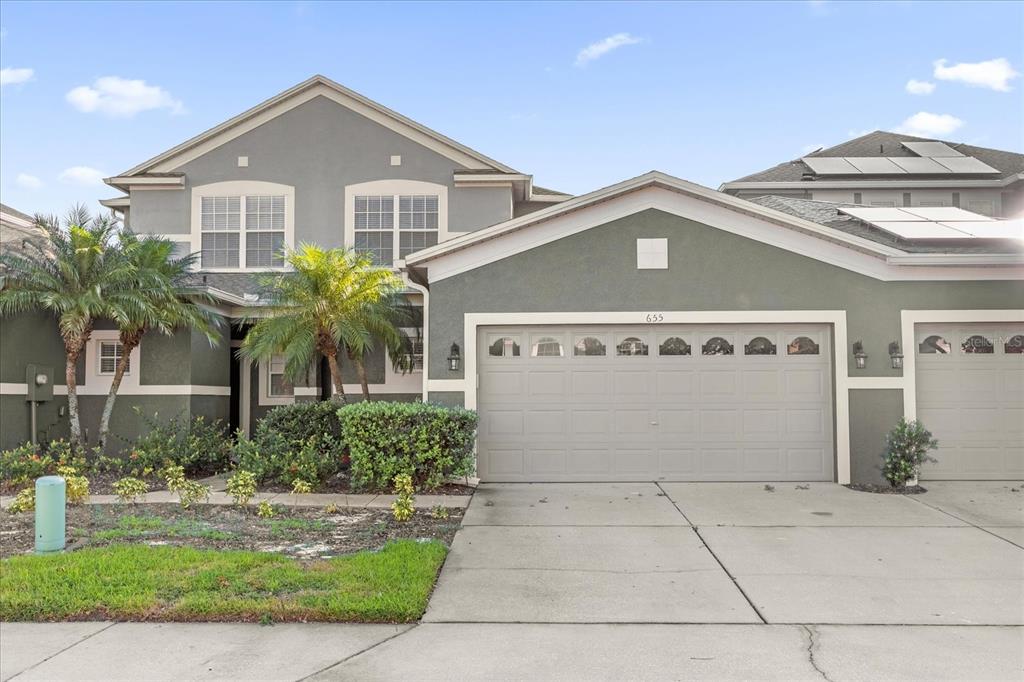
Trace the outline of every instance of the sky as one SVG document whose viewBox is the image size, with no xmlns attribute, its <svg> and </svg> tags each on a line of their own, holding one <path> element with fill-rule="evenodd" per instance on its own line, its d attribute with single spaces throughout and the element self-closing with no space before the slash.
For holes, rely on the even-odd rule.
<svg viewBox="0 0 1024 682">
<path fill-rule="evenodd" d="M 119 195 L 101 179 L 120 173 L 316 74 L 320 73 L 521 172 L 532 174 L 537 184 L 578 195 L 656 169 L 711 187 L 878 128 L 1024 152 L 1024 3 L 891 2 L 617 3 L 319 3 L 315 2 L 61 3 L 2 1 L 0 5 L 0 201 L 25 212 L 61 213 L 79 201 L 98 211 L 97 199 Z"/>
</svg>

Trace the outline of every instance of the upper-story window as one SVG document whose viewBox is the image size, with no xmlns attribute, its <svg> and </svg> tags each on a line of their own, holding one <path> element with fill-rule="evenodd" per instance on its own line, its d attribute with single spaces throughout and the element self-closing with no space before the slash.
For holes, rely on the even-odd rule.
<svg viewBox="0 0 1024 682">
<path fill-rule="evenodd" d="M 192 249 L 201 253 L 200 266 L 204 269 L 254 269 L 281 268 L 285 266 L 284 250 L 292 241 L 294 206 L 294 193 L 291 187 L 273 183 L 254 181 L 231 181 L 193 188 L 193 210 Z"/>
<path fill-rule="evenodd" d="M 438 244 L 439 229 L 439 195 L 356 195 L 355 200 L 354 225 L 354 249 L 372 254 L 375 263 L 388 266 L 395 260 L 421 249 Z"/>
<path fill-rule="evenodd" d="M 351 225 L 347 242 L 357 251 L 370 254 L 377 265 L 390 265 L 414 252 L 437 244 L 447 236 L 447 187 L 431 183 L 407 180 L 380 180 L 346 187 L 347 224 Z"/>
</svg>

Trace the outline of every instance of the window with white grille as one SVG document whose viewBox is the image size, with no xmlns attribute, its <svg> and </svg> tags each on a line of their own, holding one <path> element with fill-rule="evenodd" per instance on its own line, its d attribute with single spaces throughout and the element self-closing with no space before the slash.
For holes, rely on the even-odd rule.
<svg viewBox="0 0 1024 682">
<path fill-rule="evenodd" d="M 284 255 L 286 223 L 286 196 L 205 196 L 201 198 L 201 268 L 245 268 L 284 267 Z M 241 222 L 244 214 L 244 230 Z"/>
<path fill-rule="evenodd" d="M 289 397 L 294 395 L 294 384 L 286 378 L 285 369 L 286 362 L 283 356 L 279 355 L 275 355 L 268 361 L 267 372 L 268 381 L 266 389 L 268 397 Z"/>
<path fill-rule="evenodd" d="M 98 374 L 103 375 L 112 375 L 115 373 L 117 366 L 123 355 L 123 345 L 118 341 L 101 341 L 98 345 L 99 354 L 98 365 Z M 130 358 L 126 364 L 125 374 L 129 374 L 131 370 Z"/>
<path fill-rule="evenodd" d="M 408 351 L 411 357 L 412 363 L 411 371 L 416 372 L 422 372 L 423 368 L 424 349 L 422 328 L 403 328 L 401 331 L 405 334 L 409 342 Z"/>
<path fill-rule="evenodd" d="M 285 217 L 285 196 L 248 196 L 245 201 L 246 209 L 246 267 L 284 267 Z"/>
<path fill-rule="evenodd" d="M 355 199 L 354 222 L 354 247 L 357 251 L 369 253 L 376 264 L 389 266 L 396 260 L 416 251 L 438 243 L 439 225 L 439 195 L 357 195 Z"/>
<path fill-rule="evenodd" d="M 240 250 L 241 196 L 225 196 L 223 197 L 201 197 L 201 223 L 202 239 L 201 264 L 202 268 L 221 267 L 228 268 L 239 267 Z"/>
</svg>

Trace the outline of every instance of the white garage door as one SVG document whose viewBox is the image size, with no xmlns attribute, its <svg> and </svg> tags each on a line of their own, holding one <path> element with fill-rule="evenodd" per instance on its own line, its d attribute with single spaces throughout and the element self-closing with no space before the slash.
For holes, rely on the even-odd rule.
<svg viewBox="0 0 1024 682">
<path fill-rule="evenodd" d="M 478 469 L 484 481 L 769 480 L 833 480 L 834 460 L 830 329 L 824 325 L 655 326 L 564 326 L 481 328 L 478 339 L 479 359 L 478 408 L 481 420 L 478 444 Z"/>
<path fill-rule="evenodd" d="M 1016 324 L 930 324 L 916 326 L 916 350 L 917 417 L 939 439 L 939 447 L 933 454 L 938 461 L 922 467 L 922 479 L 1014 479 L 1024 477 L 1024 325 Z"/>
</svg>

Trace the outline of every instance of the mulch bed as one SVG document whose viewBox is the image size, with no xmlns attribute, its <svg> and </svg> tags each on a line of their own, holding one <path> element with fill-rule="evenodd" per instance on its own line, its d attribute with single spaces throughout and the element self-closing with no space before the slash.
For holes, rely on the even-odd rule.
<svg viewBox="0 0 1024 682">
<path fill-rule="evenodd" d="M 844 486 L 855 491 L 879 494 L 908 495 L 914 495 L 927 492 L 927 489 L 919 485 L 895 488 L 887 484 L 849 484 Z"/>
<path fill-rule="evenodd" d="M 216 505 L 199 505 L 187 510 L 172 504 L 69 505 L 67 516 L 68 549 L 116 544 L 181 545 L 204 549 L 266 551 L 302 558 L 319 559 L 382 547 L 387 541 L 395 539 L 436 539 L 449 546 L 461 522 L 463 509 L 449 509 L 447 518 L 434 518 L 430 510 L 418 510 L 408 522 L 395 521 L 389 509 L 341 509 L 330 514 L 322 508 L 276 506 L 276 515 L 269 519 L 258 518 L 255 507 L 241 508 Z M 0 557 L 32 552 L 34 548 L 34 515 L 0 512 Z"/>
</svg>

